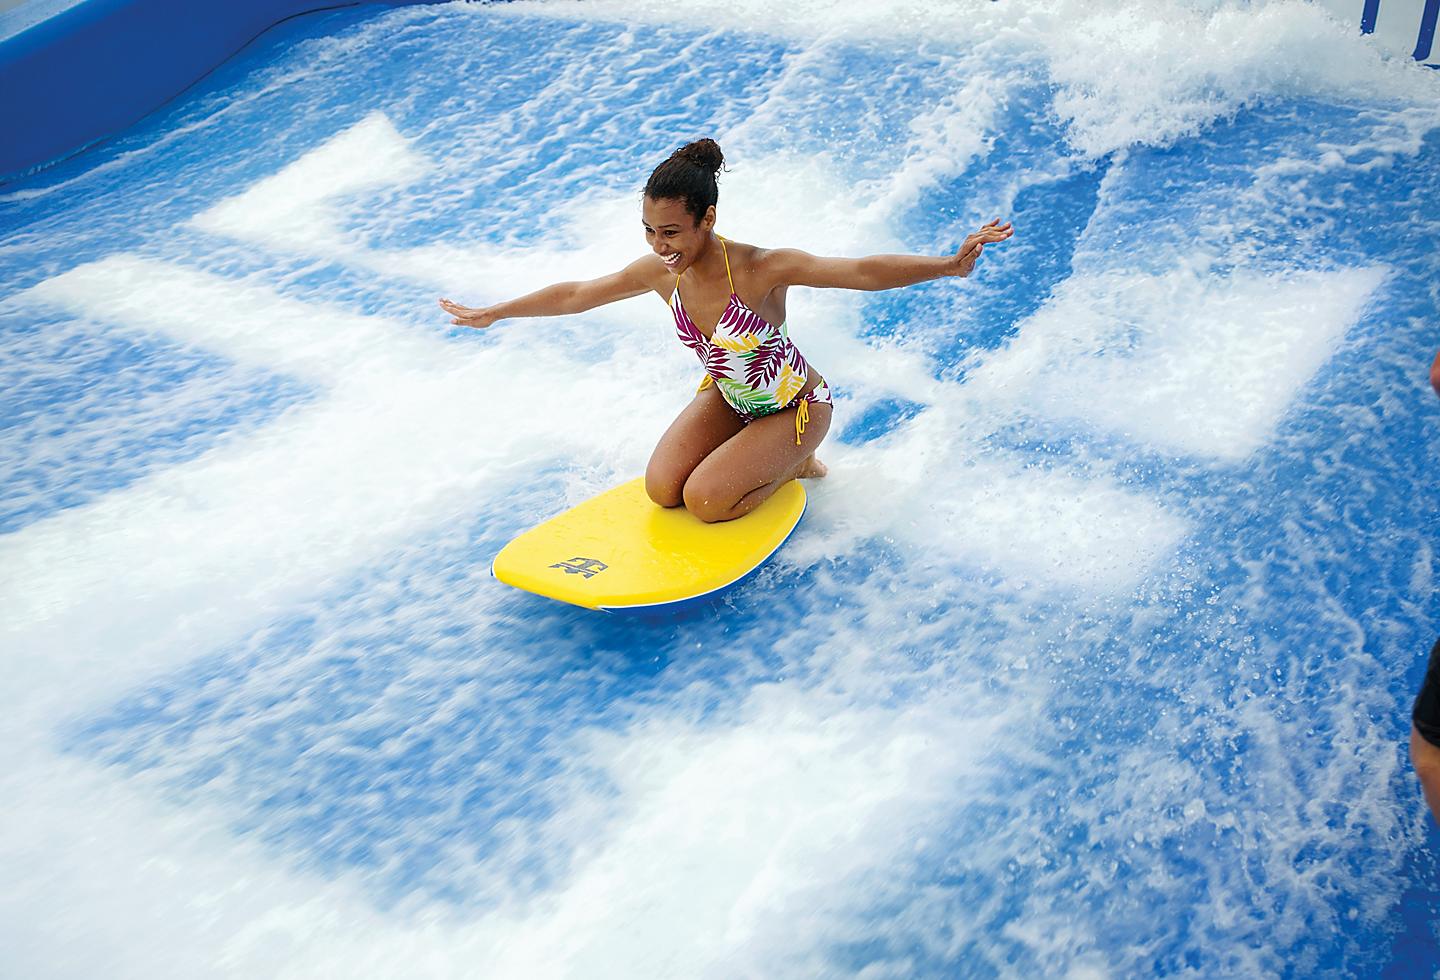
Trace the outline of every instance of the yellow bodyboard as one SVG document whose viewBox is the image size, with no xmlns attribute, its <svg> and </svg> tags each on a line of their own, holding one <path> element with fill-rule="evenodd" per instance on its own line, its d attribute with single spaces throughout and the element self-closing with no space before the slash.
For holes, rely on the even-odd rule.
<svg viewBox="0 0 1440 980">
<path fill-rule="evenodd" d="M 799 522 L 806 507 L 806 493 L 799 481 L 790 481 L 754 512 L 733 521 L 706 525 L 682 507 L 665 509 L 650 501 L 641 477 L 593 498 L 520 535 L 503 548 L 493 561 L 492 574 L 504 583 L 535 594 L 587 608 L 611 611 L 638 611 L 699 599 L 733 584 L 760 566 L 780 547 Z"/>
</svg>

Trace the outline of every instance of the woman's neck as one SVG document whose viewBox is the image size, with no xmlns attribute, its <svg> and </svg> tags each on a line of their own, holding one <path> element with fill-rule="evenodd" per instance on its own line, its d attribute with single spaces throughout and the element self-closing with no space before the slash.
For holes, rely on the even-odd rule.
<svg viewBox="0 0 1440 980">
<path fill-rule="evenodd" d="M 722 244 L 714 231 L 709 234 L 704 250 L 681 275 L 691 274 L 693 281 L 701 285 L 719 283 L 728 294 L 729 288 L 729 278 L 726 273 L 725 257 L 722 253 Z"/>
</svg>

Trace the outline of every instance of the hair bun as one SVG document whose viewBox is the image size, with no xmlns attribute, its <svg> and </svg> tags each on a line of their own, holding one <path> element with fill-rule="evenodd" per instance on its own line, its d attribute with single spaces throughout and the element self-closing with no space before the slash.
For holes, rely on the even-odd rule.
<svg viewBox="0 0 1440 980">
<path fill-rule="evenodd" d="M 723 166 L 724 162 L 723 154 L 718 144 L 713 139 L 703 138 L 689 143 L 675 151 L 674 155 L 703 167 L 713 173 L 718 173 Z"/>
<path fill-rule="evenodd" d="M 716 203 L 718 198 L 718 176 L 725 162 L 720 147 L 713 139 L 703 138 L 691 142 L 675 150 L 651 173 L 644 190 L 645 196 L 652 200 L 678 199 L 684 202 L 686 211 L 697 224 Z"/>
</svg>

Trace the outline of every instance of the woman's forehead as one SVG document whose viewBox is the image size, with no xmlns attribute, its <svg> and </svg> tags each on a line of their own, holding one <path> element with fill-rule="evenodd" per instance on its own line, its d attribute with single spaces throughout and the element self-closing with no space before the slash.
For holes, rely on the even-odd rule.
<svg viewBox="0 0 1440 980">
<path fill-rule="evenodd" d="M 684 201 L 678 198 L 671 198 L 657 199 L 646 197 L 643 202 L 642 213 L 647 222 L 656 226 L 667 224 L 681 224 L 688 215 Z"/>
</svg>

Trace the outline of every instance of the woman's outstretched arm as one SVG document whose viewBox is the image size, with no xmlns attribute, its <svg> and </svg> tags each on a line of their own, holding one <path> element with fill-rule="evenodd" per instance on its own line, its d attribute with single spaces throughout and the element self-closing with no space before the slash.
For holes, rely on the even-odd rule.
<svg viewBox="0 0 1440 980">
<path fill-rule="evenodd" d="M 770 285 L 799 285 L 827 288 L 842 288 L 873 291 L 902 287 L 948 276 L 966 277 L 971 273 L 985 246 L 1005 241 L 1013 234 L 1013 226 L 996 219 L 966 238 L 955 255 L 942 257 L 906 255 L 878 255 L 859 258 L 832 258 L 816 256 L 795 249 L 776 249 L 765 254 L 763 262 Z"/>
<path fill-rule="evenodd" d="M 466 307 L 444 298 L 439 299 L 440 308 L 453 317 L 452 324 L 483 328 L 505 318 L 556 316 L 578 313 L 640 295 L 653 289 L 657 274 L 663 273 L 663 264 L 655 255 L 647 255 L 618 272 L 592 280 L 557 283 L 514 299 L 481 308 Z"/>
</svg>

